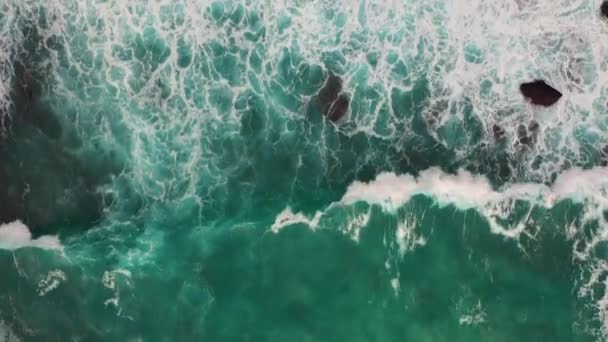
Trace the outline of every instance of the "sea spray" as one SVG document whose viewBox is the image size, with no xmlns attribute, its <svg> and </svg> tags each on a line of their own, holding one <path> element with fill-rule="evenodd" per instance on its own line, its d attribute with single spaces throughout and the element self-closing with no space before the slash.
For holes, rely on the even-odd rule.
<svg viewBox="0 0 608 342">
<path fill-rule="evenodd" d="M 0 279 L 0 334 L 22 340 L 132 340 L 283 341 L 288 340 L 477 341 L 595 341 L 607 338 L 605 177 L 606 112 L 605 64 L 608 28 L 595 1 L 379 1 L 159 1 L 155 2 L 7 0 L 0 5 L 0 159 L 0 246 Z M 541 78 L 564 94 L 551 108 L 538 108 L 523 99 L 519 84 Z M 334 122 L 321 91 L 332 77 L 342 87 L 327 102 L 349 100 Z"/>
</svg>

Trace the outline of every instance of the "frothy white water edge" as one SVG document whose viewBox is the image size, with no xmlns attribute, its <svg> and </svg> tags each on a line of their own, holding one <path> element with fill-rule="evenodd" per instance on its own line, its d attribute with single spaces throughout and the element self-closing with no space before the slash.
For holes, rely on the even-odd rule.
<svg viewBox="0 0 608 342">
<path fill-rule="evenodd" d="M 474 209 L 486 219 L 492 232 L 511 239 L 519 239 L 522 233 L 532 237 L 531 229 L 540 229 L 530 220 L 531 210 L 524 217 L 509 225 L 507 217 L 516 210 L 515 203 L 519 201 L 529 202 L 531 208 L 535 207 L 552 208 L 561 201 L 568 200 L 572 202 L 584 204 L 580 222 L 572 223 L 573 227 L 561 227 L 571 231 L 565 231 L 566 237 L 573 240 L 573 261 L 584 266 L 589 272 L 589 276 L 580 279 L 577 283 L 579 298 L 590 299 L 601 324 L 599 334 L 604 339 L 608 338 L 608 290 L 599 298 L 594 297 L 594 287 L 608 289 L 608 263 L 600 256 L 595 255 L 594 251 L 597 246 L 608 241 L 608 224 L 603 214 L 608 208 L 608 167 L 596 167 L 591 169 L 574 168 L 560 174 L 551 185 L 532 183 L 512 183 L 495 190 L 486 177 L 461 170 L 454 174 L 444 172 L 438 168 L 427 169 L 416 176 L 390 173 L 382 173 L 370 182 L 355 181 L 347 189 L 340 201 L 332 203 L 323 211 L 319 211 L 312 217 L 286 209 L 277 216 L 272 227 L 273 232 L 278 232 L 283 228 L 295 224 L 305 224 L 314 230 L 322 227 L 324 217 L 330 213 L 331 209 L 338 207 L 350 207 L 362 202 L 380 206 L 385 212 L 394 213 L 409 202 L 413 197 L 420 195 L 430 198 L 439 206 L 452 206 L 459 210 Z M 401 257 L 410 250 L 425 245 L 426 241 L 415 232 L 415 218 L 409 218 L 404 222 L 399 222 L 395 237 Z M 346 217 L 347 222 L 340 228 L 349 235 L 358 238 L 359 232 L 346 231 L 346 227 L 351 227 L 357 222 L 361 222 L 360 215 L 355 214 Z M 596 221 L 600 227 L 589 237 L 577 235 L 588 222 Z M 357 226 L 358 230 L 364 228 L 369 221 L 369 210 L 363 224 Z M 461 324 L 468 324 L 472 316 L 465 319 Z M 396 281 L 392 286 L 399 286 Z"/>
<path fill-rule="evenodd" d="M 358 202 L 362 202 L 381 206 L 386 212 L 393 212 L 418 195 L 423 195 L 431 198 L 440 206 L 452 205 L 461 210 L 477 209 L 487 218 L 494 232 L 510 237 L 517 237 L 523 228 L 513 227 L 506 229 L 498 224 L 493 218 L 506 216 L 515 201 L 527 201 L 535 205 L 551 209 L 557 202 L 568 199 L 576 203 L 587 202 L 596 203 L 585 214 L 586 219 L 597 218 L 601 213 L 601 208 L 608 208 L 608 167 L 597 167 L 586 170 L 576 168 L 566 171 L 559 175 L 551 186 L 535 183 L 509 183 L 499 189 L 494 189 L 486 177 L 461 170 L 454 174 L 447 173 L 438 168 L 431 168 L 421 172 L 418 176 L 408 175 L 398 175 L 394 173 L 381 173 L 373 181 L 367 182 L 354 181 L 347 189 L 340 201 L 329 206 L 350 206 Z M 323 213 L 318 211 L 312 219 L 301 213 L 295 213 L 288 207 L 277 216 L 271 228 L 273 232 L 277 232 L 283 227 L 297 223 L 304 223 L 316 229 Z"/>
<path fill-rule="evenodd" d="M 597 167 L 587 170 L 576 168 L 568 170 L 559 175 L 552 186 L 535 183 L 509 183 L 496 191 L 486 177 L 473 174 L 464 170 L 460 170 L 455 174 L 446 173 L 438 168 L 431 168 L 421 172 L 418 176 L 406 175 L 399 175 L 392 173 L 381 173 L 372 181 L 367 183 L 356 181 L 350 185 L 340 202 L 347 205 L 360 201 L 381 205 L 386 211 L 393 211 L 409 201 L 415 195 L 425 195 L 431 197 L 440 205 L 453 205 L 460 209 L 482 208 L 496 202 L 508 200 L 525 200 L 550 208 L 558 201 L 568 199 L 581 203 L 587 199 L 600 200 L 604 198 L 608 199 L 605 190 L 608 186 L 608 167 Z"/>
<path fill-rule="evenodd" d="M 29 228 L 19 220 L 13 222 L 4 224 L 0 224 L 0 249 L 11 250 L 15 250 L 29 247 L 62 251 L 63 247 L 59 239 L 56 235 L 46 235 L 33 239 Z"/>
</svg>

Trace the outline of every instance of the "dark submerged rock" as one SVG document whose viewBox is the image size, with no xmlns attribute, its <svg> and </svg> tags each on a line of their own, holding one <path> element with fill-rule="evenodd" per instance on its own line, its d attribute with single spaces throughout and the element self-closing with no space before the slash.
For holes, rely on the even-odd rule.
<svg viewBox="0 0 608 342">
<path fill-rule="evenodd" d="M 328 111 L 327 116 L 330 120 L 335 122 L 342 118 L 348 109 L 349 105 L 349 98 L 345 94 L 341 94 L 333 103 Z"/>
<path fill-rule="evenodd" d="M 28 56 L 18 56 L 20 61 L 13 64 L 14 75 L 11 83 L 10 98 L 12 104 L 8 114 L 10 118 L 5 131 L 0 132 L 0 211 L 0 223 L 10 222 L 18 219 L 27 224 L 35 235 L 56 233 L 60 226 L 71 226 L 86 229 L 99 220 L 102 214 L 103 206 L 102 199 L 96 188 L 104 181 L 105 172 L 98 167 L 90 165 L 90 161 L 73 154 L 61 144 L 62 124 L 46 101 L 47 90 L 41 69 L 36 68 L 37 60 L 28 60 Z"/>
<path fill-rule="evenodd" d="M 495 123 L 492 127 L 493 134 L 495 139 L 501 139 L 504 137 L 505 133 L 505 132 L 504 128 L 496 124 Z"/>
<path fill-rule="evenodd" d="M 529 146 L 533 144 L 536 140 L 540 126 L 535 120 L 531 120 L 527 126 L 523 124 L 518 125 L 517 134 L 518 139 L 517 141 L 519 144 Z"/>
<path fill-rule="evenodd" d="M 341 78 L 332 73 L 330 73 L 328 78 L 319 93 L 317 97 L 322 112 L 330 121 L 335 122 L 341 119 L 346 113 L 348 109 L 350 100 L 346 94 L 342 93 L 342 86 L 343 82 Z"/>
<path fill-rule="evenodd" d="M 562 96 L 561 92 L 550 86 L 546 82 L 542 80 L 535 80 L 535 81 L 524 83 L 520 85 L 520 90 L 524 97 L 526 97 L 532 104 L 548 107 L 556 103 Z"/>
<path fill-rule="evenodd" d="M 527 145 L 531 144 L 532 140 L 531 136 L 528 135 L 528 131 L 525 125 L 522 124 L 518 126 L 517 131 L 518 141 L 520 144 Z"/>
<path fill-rule="evenodd" d="M 533 120 L 531 120 L 528 125 L 528 131 L 531 132 L 535 132 L 539 129 L 539 125 L 537 121 Z"/>
<path fill-rule="evenodd" d="M 98 170 L 92 168 L 39 130 L 29 125 L 13 125 L 11 136 L 0 147 L 0 158 L 3 162 L 0 166 L 0 223 L 13 221 L 19 219 L 28 225 L 35 234 L 54 233 L 55 225 L 62 224 L 70 224 L 81 227 L 89 227 L 101 217 L 103 206 L 100 196 L 96 190 L 101 181 Z"/>
<path fill-rule="evenodd" d="M 600 154 L 600 159 L 601 157 L 600 164 L 602 166 L 608 166 L 608 145 L 606 145 L 601 149 Z"/>
<path fill-rule="evenodd" d="M 608 18 L 608 1 L 603 1 L 603 2 L 600 7 L 600 11 L 601 13 L 604 18 Z"/>
</svg>

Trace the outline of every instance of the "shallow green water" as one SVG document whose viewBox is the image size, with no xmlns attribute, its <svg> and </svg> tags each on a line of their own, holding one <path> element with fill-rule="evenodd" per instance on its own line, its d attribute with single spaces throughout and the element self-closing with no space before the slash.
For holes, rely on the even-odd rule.
<svg viewBox="0 0 608 342">
<path fill-rule="evenodd" d="M 544 14 L 537 13 L 548 1 L 521 7 L 507 0 L 491 4 L 475 1 L 386 2 L 382 1 L 141 1 L 130 5 L 120 1 L 5 1 L 0 3 L 0 100 L 3 127 L 0 148 L 0 286 L 0 340 L 49 341 L 602 341 L 608 336 L 606 285 L 606 214 L 608 169 L 601 167 L 606 136 L 602 54 L 608 47 L 598 37 L 606 33 L 591 1 L 562 1 Z M 543 111 L 525 104 L 517 91 L 520 80 L 543 76 L 566 94 L 557 106 Z M 327 116 L 330 80 L 335 76 L 349 102 L 345 116 L 333 123 Z M 502 139 L 492 134 L 495 123 L 505 130 Z"/>
</svg>

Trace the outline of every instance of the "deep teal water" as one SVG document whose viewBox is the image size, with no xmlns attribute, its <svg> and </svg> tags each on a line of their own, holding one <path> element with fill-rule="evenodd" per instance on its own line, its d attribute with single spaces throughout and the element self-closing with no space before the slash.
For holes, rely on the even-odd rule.
<svg viewBox="0 0 608 342">
<path fill-rule="evenodd" d="M 0 105 L 3 128 L 0 143 L 0 325 L 0 341 L 603 341 L 608 335 L 606 319 L 606 168 L 601 167 L 606 136 L 602 54 L 608 47 L 599 37 L 606 32 L 592 1 L 562 1 L 543 12 L 548 0 L 527 5 L 505 0 L 488 5 L 480 1 L 335 1 L 143 1 L 0 1 Z M 525 104 L 517 91 L 520 80 L 543 76 L 566 94 L 557 106 L 544 110 Z M 349 103 L 345 116 L 334 122 L 326 116 L 329 78 L 337 78 Z M 381 173 L 418 176 L 381 185 Z M 493 125 L 501 125 L 505 135 L 495 137 Z M 370 184 L 367 192 L 357 190 L 361 182 Z"/>
</svg>

